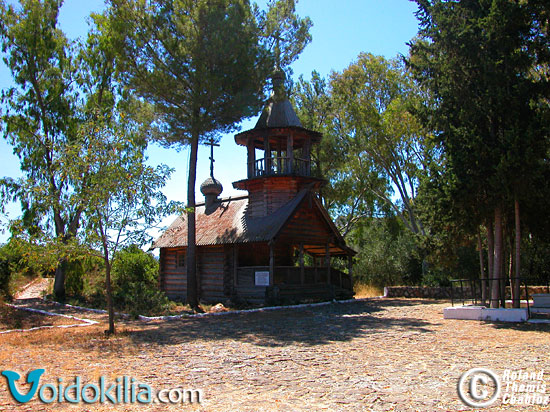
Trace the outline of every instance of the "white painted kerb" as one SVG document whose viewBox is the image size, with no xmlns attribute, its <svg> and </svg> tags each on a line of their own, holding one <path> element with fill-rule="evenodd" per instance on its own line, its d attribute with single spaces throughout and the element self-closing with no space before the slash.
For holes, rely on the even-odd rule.
<svg viewBox="0 0 550 412">
<path fill-rule="evenodd" d="M 528 313 L 526 308 L 512 309 L 506 309 L 502 308 L 494 309 L 487 308 L 480 306 L 460 306 L 452 307 L 445 308 L 443 312 L 444 316 L 444 319 L 456 319 L 469 320 L 490 321 L 513 322 L 525 322 L 528 318 Z"/>
</svg>

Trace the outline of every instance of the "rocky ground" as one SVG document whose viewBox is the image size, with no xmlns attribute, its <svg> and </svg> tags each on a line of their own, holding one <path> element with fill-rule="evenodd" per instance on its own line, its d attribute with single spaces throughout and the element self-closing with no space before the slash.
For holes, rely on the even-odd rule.
<svg viewBox="0 0 550 412">
<path fill-rule="evenodd" d="M 97 383 L 101 375 L 112 382 L 125 375 L 158 389 L 180 387 L 202 389 L 204 397 L 200 405 L 89 404 L 70 405 L 56 402 L 46 405 L 35 400 L 19 406 L 9 397 L 4 381 L 0 380 L 0 411 L 21 411 L 79 410 L 84 411 L 122 410 L 148 411 L 165 410 L 242 411 L 448 411 L 472 410 L 459 401 L 456 383 L 462 373 L 474 367 L 490 368 L 501 375 L 505 369 L 532 371 L 547 370 L 545 378 L 550 395 L 550 325 L 505 324 L 443 319 L 442 311 L 449 303 L 414 299 L 370 299 L 349 303 L 335 303 L 325 306 L 264 312 L 146 322 L 120 319 L 116 337 L 105 336 L 106 316 L 64 308 L 63 312 L 100 321 L 100 325 L 67 329 L 55 329 L 0 335 L 0 364 L 2 370 L 11 369 L 23 374 L 40 367 L 46 370 L 41 382 L 56 383 L 58 378 L 73 382 L 75 376 L 81 376 L 83 381 Z M 489 411 L 548 410 L 550 406 L 507 406 L 498 401 Z M 60 310 L 52 305 L 29 301 L 28 305 L 37 305 L 44 309 Z"/>
</svg>

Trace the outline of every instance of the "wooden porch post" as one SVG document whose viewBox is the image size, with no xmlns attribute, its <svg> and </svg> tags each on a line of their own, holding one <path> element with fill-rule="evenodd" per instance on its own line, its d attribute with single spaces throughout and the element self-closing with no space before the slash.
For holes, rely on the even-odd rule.
<svg viewBox="0 0 550 412">
<path fill-rule="evenodd" d="M 270 241 L 269 244 L 269 285 L 272 286 L 274 285 L 274 248 L 273 241 Z"/>
<path fill-rule="evenodd" d="M 301 285 L 304 285 L 305 283 L 305 277 L 304 258 L 304 247 L 303 243 L 304 242 L 300 243 L 300 275 Z"/>
<path fill-rule="evenodd" d="M 234 244 L 233 247 L 233 261 L 234 265 L 233 269 L 234 285 L 235 286 L 239 285 L 238 284 L 238 246 Z"/>
<path fill-rule="evenodd" d="M 318 267 L 317 256 L 315 256 L 313 257 L 314 271 L 314 283 L 318 283 Z"/>
<path fill-rule="evenodd" d="M 277 146 L 277 174 L 283 174 L 282 166 L 283 164 L 282 160 L 281 147 L 282 145 L 280 141 Z"/>
<path fill-rule="evenodd" d="M 294 133 L 290 132 L 287 138 L 287 168 L 286 172 L 290 174 L 291 173 L 293 172 L 293 157 L 294 159 L 293 150 L 293 134 Z"/>
<path fill-rule="evenodd" d="M 247 146 L 247 160 L 248 168 L 247 170 L 248 174 L 248 178 L 250 178 L 254 177 L 255 173 L 256 166 L 255 163 L 256 159 L 255 158 L 255 151 L 254 142 L 253 138 L 249 137 L 248 139 Z"/>
<path fill-rule="evenodd" d="M 328 241 L 326 244 L 326 253 L 325 260 L 327 272 L 327 284 L 331 285 L 331 278 L 330 251 L 330 245 Z"/>
<path fill-rule="evenodd" d="M 352 280 L 353 272 L 352 268 L 353 266 L 353 257 L 350 255 L 348 255 L 348 272 L 351 284 L 353 285 L 353 278 Z"/>
<path fill-rule="evenodd" d="M 270 145 L 269 138 L 270 137 L 266 136 L 264 142 L 264 153 L 265 171 L 266 175 L 270 175 L 271 173 L 271 166 L 272 162 L 271 155 L 271 150 Z"/>
<path fill-rule="evenodd" d="M 311 138 L 307 137 L 304 148 L 304 152 L 305 152 L 303 157 L 306 159 L 305 172 L 306 175 L 309 176 L 311 175 Z"/>
</svg>

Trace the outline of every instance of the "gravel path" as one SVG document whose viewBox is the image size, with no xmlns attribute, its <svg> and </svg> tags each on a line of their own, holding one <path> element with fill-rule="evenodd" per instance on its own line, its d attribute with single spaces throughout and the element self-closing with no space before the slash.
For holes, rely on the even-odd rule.
<svg viewBox="0 0 550 412">
<path fill-rule="evenodd" d="M 53 283 L 53 279 L 49 278 L 39 278 L 22 288 L 15 296 L 15 300 L 23 300 L 28 299 L 41 298 L 44 292 L 48 290 L 49 285 Z"/>
<path fill-rule="evenodd" d="M 101 375 L 113 380 L 126 374 L 157 389 L 180 387 L 204 390 L 204 400 L 200 406 L 124 405 L 120 406 L 94 404 L 81 406 L 54 403 L 50 406 L 36 402 L 16 408 L 4 390 L 0 391 L 0 410 L 35 411 L 66 410 L 97 411 L 117 410 L 132 411 L 188 410 L 219 411 L 448 411 L 472 410 L 462 404 L 456 393 L 457 381 L 462 373 L 473 367 L 487 367 L 501 374 L 506 368 L 533 371 L 545 369 L 550 377 L 550 325 L 485 323 L 476 321 L 443 320 L 442 310 L 448 303 L 400 299 L 375 299 L 364 301 L 303 309 L 294 309 L 193 319 L 147 322 L 119 321 L 117 337 L 106 338 L 103 333 L 105 324 L 69 331 L 32 332 L 24 337 L 0 337 L 2 366 L 23 373 L 40 367 L 46 369 L 45 382 L 56 382 L 59 376 L 70 382 L 79 374 L 86 381 L 96 382 Z M 487 411 L 536 411 L 550 408 L 503 406 L 499 402 Z M 546 381 L 550 391 L 550 378 L 545 375 Z"/>
</svg>

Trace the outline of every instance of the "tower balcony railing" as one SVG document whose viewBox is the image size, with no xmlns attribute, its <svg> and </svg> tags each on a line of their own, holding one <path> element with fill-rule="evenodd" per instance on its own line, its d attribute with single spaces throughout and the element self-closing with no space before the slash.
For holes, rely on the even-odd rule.
<svg viewBox="0 0 550 412">
<path fill-rule="evenodd" d="M 311 159 L 296 158 L 292 158 L 280 156 L 275 156 L 255 160 L 255 161 L 249 163 L 249 177 L 257 177 L 283 175 L 294 175 L 311 176 Z"/>
</svg>

